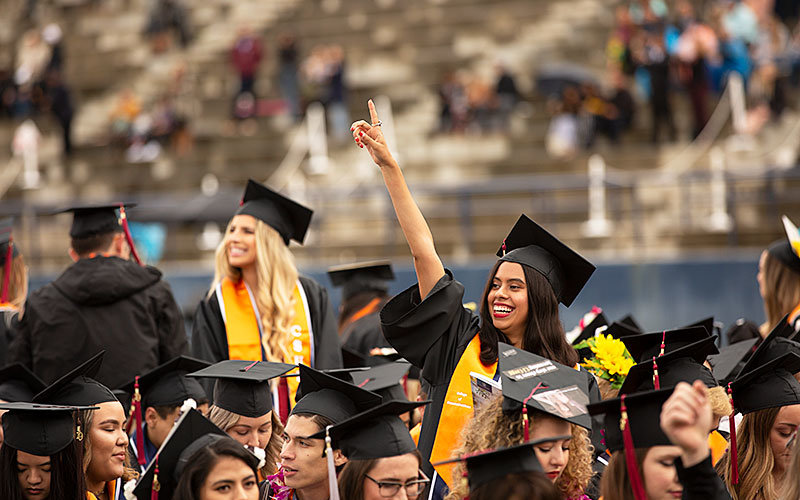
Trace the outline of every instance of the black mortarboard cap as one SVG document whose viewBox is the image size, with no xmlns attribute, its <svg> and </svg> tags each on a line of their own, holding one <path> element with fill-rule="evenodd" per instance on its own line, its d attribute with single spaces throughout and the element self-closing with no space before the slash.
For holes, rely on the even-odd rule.
<svg viewBox="0 0 800 500">
<path fill-rule="evenodd" d="M 380 348 L 384 351 L 391 351 L 393 354 L 363 354 L 357 351 L 353 348 L 344 344 L 341 348 L 343 366 L 347 369 L 373 367 L 394 362 L 403 359 L 393 348 Z"/>
<path fill-rule="evenodd" d="M 150 500 L 155 469 L 158 468 L 158 480 L 160 487 L 158 498 L 171 498 L 178 482 L 175 472 L 179 464 L 183 452 L 197 440 L 209 434 L 227 437 L 225 433 L 195 409 L 190 409 L 181 416 L 168 435 L 164 442 L 138 482 L 134 490 L 135 496 L 140 500 Z"/>
<path fill-rule="evenodd" d="M 407 425 L 398 417 L 430 402 L 389 401 L 345 420 L 331 427 L 329 431 L 333 449 L 340 449 L 349 460 L 363 460 L 397 456 L 409 453 L 416 449 L 416 445 L 409 433 Z M 327 431 L 324 429 L 309 438 L 324 439 Z"/>
<path fill-rule="evenodd" d="M 34 396 L 33 402 L 43 404 L 54 404 L 70 406 L 90 406 L 106 402 L 117 401 L 116 397 L 109 388 L 92 378 L 96 375 L 100 368 L 105 351 L 101 351 L 97 354 L 68 373 Z"/>
<path fill-rule="evenodd" d="M 247 184 L 240 208 L 236 211 L 236 215 L 250 215 L 262 221 L 277 231 L 287 245 L 291 239 L 302 244 L 310 223 L 313 211 L 259 183 L 250 179 Z"/>
<path fill-rule="evenodd" d="M 11 402 L 28 402 L 32 400 L 35 395 L 43 390 L 47 385 L 27 368 L 21 364 L 16 363 L 0 369 L 0 401 Z"/>
<path fill-rule="evenodd" d="M 673 387 L 680 382 L 692 383 L 696 380 L 700 380 L 708 387 L 714 387 L 719 384 L 709 369 L 703 363 L 708 355 L 718 353 L 715 343 L 716 336 L 711 336 L 677 349 L 671 349 L 668 345 L 663 356 L 656 357 L 657 368 L 659 376 L 659 384 L 661 388 Z M 645 360 L 631 367 L 619 392 L 621 394 L 630 394 L 636 392 L 654 389 L 654 365 L 652 359 Z"/>
<path fill-rule="evenodd" d="M 745 340 L 723 347 L 719 349 L 719 354 L 708 356 L 708 360 L 712 367 L 712 372 L 715 378 L 721 383 L 726 383 L 734 378 L 740 372 L 745 360 L 751 355 L 756 348 L 755 344 L 762 338 L 758 337 Z"/>
<path fill-rule="evenodd" d="M 681 328 L 701 327 L 700 326 L 704 327 L 709 335 L 714 335 L 714 316 L 708 317 L 686 326 Z"/>
<path fill-rule="evenodd" d="M 403 378 L 409 371 L 411 364 L 404 361 L 398 361 L 394 362 L 373 367 L 366 371 L 353 372 L 354 384 L 363 389 L 374 392 L 380 395 L 384 401 L 397 400 L 407 400 L 406 394 L 401 384 Z"/>
<path fill-rule="evenodd" d="M 791 336 L 795 333 L 794 329 L 787 321 L 788 316 L 784 316 L 767 336 L 763 340 L 742 367 L 740 373 L 745 374 L 755 368 L 771 360 L 779 357 L 788 352 L 793 352 L 800 355 L 800 344 L 787 338 Z"/>
<path fill-rule="evenodd" d="M 662 340 L 665 344 L 665 353 L 668 347 L 670 351 L 689 345 L 710 336 L 704 327 L 697 326 L 656 332 L 646 333 L 620 337 L 634 360 L 639 363 L 651 358 L 659 356 L 661 347 Z"/>
<path fill-rule="evenodd" d="M 0 268 L 4 267 L 9 244 L 11 240 L 13 227 L 13 218 L 0 218 Z M 11 247 L 12 254 L 12 258 L 16 257 L 19 253 L 15 242 Z"/>
<path fill-rule="evenodd" d="M 188 375 L 189 377 L 210 378 L 216 378 L 213 394 L 213 405 L 239 415 L 255 418 L 263 416 L 273 409 L 272 397 L 269 380 L 279 376 L 295 368 L 295 365 L 281 363 L 260 361 L 224 360 Z"/>
<path fill-rule="evenodd" d="M 76 426 L 73 414 L 77 410 L 84 410 L 95 409 L 95 407 L 79 407 L 52 405 L 44 405 L 18 402 L 0 404 L 0 410 L 9 410 L 3 415 L 2 422 L 4 437 L 4 445 L 37 456 L 52 456 L 68 446 L 76 438 Z"/>
<path fill-rule="evenodd" d="M 188 399 L 192 398 L 197 402 L 208 399 L 207 395 L 197 379 L 186 376 L 190 373 L 200 370 L 209 366 L 208 362 L 186 356 L 179 356 L 158 366 L 139 377 L 139 389 L 142 400 L 142 408 L 162 406 L 180 406 Z M 135 381 L 132 381 L 121 389 L 129 393 L 134 392 Z"/>
<path fill-rule="evenodd" d="M 589 402 L 587 373 L 579 371 L 551 360 L 501 342 L 497 345 L 499 349 L 499 367 L 503 391 L 503 412 L 521 411 L 522 405 L 527 403 L 528 407 L 563 419 L 590 430 L 593 425 L 585 407 Z"/>
<path fill-rule="evenodd" d="M 609 335 L 616 339 L 621 339 L 625 337 L 632 336 L 644 333 L 644 332 L 633 327 L 625 323 L 617 321 L 611 324 L 605 331 L 604 334 Z"/>
<path fill-rule="evenodd" d="M 300 363 L 300 382 L 297 393 L 301 396 L 292 410 L 292 414 L 305 413 L 320 415 L 328 418 L 336 424 L 348 418 L 376 406 L 382 402 L 382 398 L 377 394 L 360 388 L 336 377 L 311 368 Z"/>
<path fill-rule="evenodd" d="M 465 462 L 470 490 L 472 492 L 477 488 L 489 482 L 503 478 L 511 474 L 538 472 L 543 473 L 543 469 L 536 456 L 534 448 L 538 444 L 567 439 L 571 436 L 553 436 L 520 444 L 515 446 L 486 451 L 440 462 L 432 465 L 441 465 L 456 462 Z"/>
<path fill-rule="evenodd" d="M 790 352 L 773 359 L 745 373 L 741 372 L 735 380 L 730 383 L 734 408 L 742 414 L 746 414 L 765 409 L 800 404 L 800 384 L 792 375 L 800 370 L 800 355 Z"/>
<path fill-rule="evenodd" d="M 644 330 L 630 313 L 619 320 L 617 322 L 638 333 L 644 333 Z"/>
<path fill-rule="evenodd" d="M 389 288 L 388 283 L 396 278 L 389 260 L 380 260 L 329 267 L 327 274 L 334 286 L 342 288 L 342 296 L 345 300 L 357 294 L 365 291 L 388 292 Z"/>
<path fill-rule="evenodd" d="M 672 444 L 660 428 L 659 424 L 662 405 L 674 391 L 673 387 L 663 389 L 636 393 L 624 396 L 628 421 L 634 448 L 645 448 L 656 446 Z M 612 452 L 624 450 L 623 436 L 620 426 L 622 402 L 622 397 L 589 404 L 587 408 L 591 415 L 604 415 L 605 445 Z"/>
<path fill-rule="evenodd" d="M 594 272 L 595 266 L 523 214 L 518 220 L 507 236 L 497 254 L 501 261 L 515 262 L 535 269 L 547 279 L 559 301 L 569 307 Z"/>
<path fill-rule="evenodd" d="M 57 213 L 73 212 L 73 220 L 69 235 L 74 239 L 80 239 L 113 232 L 119 232 L 123 231 L 117 212 L 121 205 L 128 209 L 135 207 L 135 204 L 119 203 L 113 204 L 92 204 L 75 206 L 59 210 Z"/>
</svg>

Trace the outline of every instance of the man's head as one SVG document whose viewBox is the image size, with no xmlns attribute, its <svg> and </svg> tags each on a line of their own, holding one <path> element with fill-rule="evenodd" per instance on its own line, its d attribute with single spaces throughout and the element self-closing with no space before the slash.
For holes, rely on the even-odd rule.
<svg viewBox="0 0 800 500">
<path fill-rule="evenodd" d="M 87 205 L 71 207 L 61 211 L 73 213 L 73 219 L 70 231 L 71 244 L 69 252 L 70 256 L 74 261 L 91 256 L 92 254 L 111 255 L 127 259 L 130 255 L 131 250 L 127 242 L 118 210 L 122 213 L 122 204 L 113 204 L 111 205 Z M 135 205 L 126 205 L 130 207 Z"/>
<path fill-rule="evenodd" d="M 297 490 L 310 489 L 326 484 L 328 479 L 327 465 L 324 449 L 324 439 L 311 439 L 310 436 L 322 430 L 333 422 L 320 415 L 302 414 L 292 414 L 288 420 L 283 433 L 284 443 L 280 454 L 281 464 L 284 474 L 286 486 Z M 334 450 L 334 464 L 339 467 L 348 461 L 339 450 Z"/>
<path fill-rule="evenodd" d="M 114 231 L 101 234 L 97 234 L 81 238 L 72 238 L 69 251 L 69 254 L 73 261 L 77 261 L 83 258 L 87 258 L 94 254 L 110 256 L 115 256 L 126 260 L 129 259 L 131 251 L 123 232 Z"/>
</svg>

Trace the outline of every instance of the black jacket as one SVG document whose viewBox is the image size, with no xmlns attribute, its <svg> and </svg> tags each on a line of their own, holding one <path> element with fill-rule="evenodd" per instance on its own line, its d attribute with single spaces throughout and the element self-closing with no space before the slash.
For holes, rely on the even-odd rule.
<svg viewBox="0 0 800 500">
<path fill-rule="evenodd" d="M 80 260 L 65 270 L 63 274 L 31 295 L 26 303 L 24 315 L 17 325 L 10 348 L 8 363 L 20 362 L 49 384 L 101 350 L 106 350 L 105 358 L 96 379 L 110 388 L 116 388 L 132 380 L 135 376 L 189 351 L 182 316 L 167 283 L 161 280 L 161 273 L 153 267 L 142 267 L 133 262 L 114 257 L 96 257 Z"/>
</svg>

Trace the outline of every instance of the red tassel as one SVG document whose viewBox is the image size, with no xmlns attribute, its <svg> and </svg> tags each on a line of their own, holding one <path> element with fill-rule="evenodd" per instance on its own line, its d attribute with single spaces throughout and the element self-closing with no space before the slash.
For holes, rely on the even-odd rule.
<svg viewBox="0 0 800 500">
<path fill-rule="evenodd" d="M 145 427 L 143 423 L 141 403 L 141 396 L 139 388 L 139 376 L 135 376 L 135 380 L 133 401 L 132 402 L 135 420 L 136 420 L 136 440 L 137 460 L 139 465 L 145 465 L 146 461 L 144 446 L 144 437 Z"/>
<path fill-rule="evenodd" d="M 8 297 L 11 268 L 11 264 L 13 255 L 13 240 L 10 236 L 9 238 L 3 270 L 2 286 L 2 290 L 0 293 L 0 303 L 8 303 Z"/>
<path fill-rule="evenodd" d="M 629 478 L 630 480 L 632 491 L 636 500 L 648 500 L 646 495 L 635 454 L 635 449 L 631 433 L 625 400 L 626 395 L 621 395 L 621 411 L 620 428 L 623 434 L 624 449 Z"/>
<path fill-rule="evenodd" d="M 658 366 L 656 361 L 657 357 L 653 357 L 653 383 L 655 390 L 659 390 L 660 388 L 660 380 L 658 372 Z M 663 343 L 662 346 L 663 348 Z"/>
<path fill-rule="evenodd" d="M 155 464 L 154 473 L 151 491 L 151 500 L 158 500 L 159 496 L 160 486 L 158 479 L 159 470 L 158 463 L 158 454 L 155 458 Z"/>
<path fill-rule="evenodd" d="M 665 351 L 665 341 L 666 331 L 663 331 L 662 334 L 662 340 L 660 346 L 660 350 L 659 357 L 663 356 Z"/>
<path fill-rule="evenodd" d="M 731 466 L 732 484 L 739 484 L 738 459 L 738 454 L 736 438 L 735 415 L 735 408 L 729 416 L 730 438 L 730 448 Z M 729 382 L 727 389 L 730 403 L 733 409 L 733 402 L 731 384 Z"/>
<path fill-rule="evenodd" d="M 126 240 L 130 248 L 132 257 L 137 264 L 142 265 L 142 263 L 135 248 L 133 240 L 130 232 L 124 205 L 120 204 L 119 211 L 120 209 L 120 217 L 122 225 Z"/>
<path fill-rule="evenodd" d="M 533 396 L 535 392 L 541 388 L 546 388 L 547 386 L 540 382 L 533 389 L 529 395 L 523 400 L 523 406 L 522 410 L 523 420 L 523 424 L 524 442 L 529 442 L 529 420 L 527 407 L 527 403 Z"/>
<path fill-rule="evenodd" d="M 279 418 L 282 424 L 285 425 L 288 419 L 289 413 L 290 397 L 288 383 L 285 377 L 280 377 L 278 384 L 279 412 Z"/>
</svg>

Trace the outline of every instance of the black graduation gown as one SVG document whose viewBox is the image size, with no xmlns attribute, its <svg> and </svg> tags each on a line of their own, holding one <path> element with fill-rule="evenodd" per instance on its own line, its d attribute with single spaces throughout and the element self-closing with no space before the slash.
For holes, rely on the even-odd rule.
<svg viewBox="0 0 800 500">
<path fill-rule="evenodd" d="M 370 356 L 370 353 L 373 348 L 386 348 L 391 346 L 384 336 L 381 328 L 380 317 L 380 308 L 377 310 L 360 318 L 346 327 L 341 337 L 342 347 L 346 347 L 366 357 Z"/>
<path fill-rule="evenodd" d="M 0 367 L 3 367 L 7 365 L 7 356 L 12 337 L 13 330 L 12 329 L 12 322 L 17 322 L 18 318 L 17 311 L 5 310 L 0 311 Z"/>
<path fill-rule="evenodd" d="M 682 498 L 684 500 L 731 500 L 731 496 L 722 480 L 716 472 L 711 462 L 710 456 L 703 461 L 689 468 L 684 468 L 679 457 L 675 462 L 678 478 L 684 488 Z"/>
<path fill-rule="evenodd" d="M 300 281 L 307 297 L 314 344 L 314 368 L 321 369 L 341 368 L 342 362 L 335 317 L 329 299 L 327 290 L 311 278 L 300 276 Z M 191 352 L 194 357 L 214 363 L 229 358 L 227 334 L 216 294 L 213 293 L 199 304 L 195 313 L 191 336 Z"/>
<path fill-rule="evenodd" d="M 115 257 L 98 257 L 78 260 L 65 270 L 57 279 L 32 293 L 26 302 L 24 314 L 18 323 L 12 323 L 13 333 L 8 359 L 9 363 L 20 362 L 48 384 L 102 350 L 106 351 L 103 363 L 95 379 L 110 388 L 116 388 L 131 381 L 134 377 L 187 352 L 188 346 L 182 314 L 175 301 L 170 288 L 156 268 Z"/>
<path fill-rule="evenodd" d="M 445 270 L 446 274 L 437 282 L 424 301 L 420 300 L 419 288 L 416 284 L 391 299 L 381 311 L 381 324 L 385 337 L 401 356 L 420 369 L 423 388 L 432 402 L 425 410 L 418 448 L 426 462 L 423 467 L 430 478 L 434 470 L 427 462 L 430 456 L 451 377 L 460 359 L 470 342 L 480 331 L 478 315 L 463 306 L 464 286 L 454 279 L 451 271 Z M 589 380 L 590 401 L 600 401 L 600 394 L 596 382 L 591 374 L 585 372 Z"/>
</svg>

